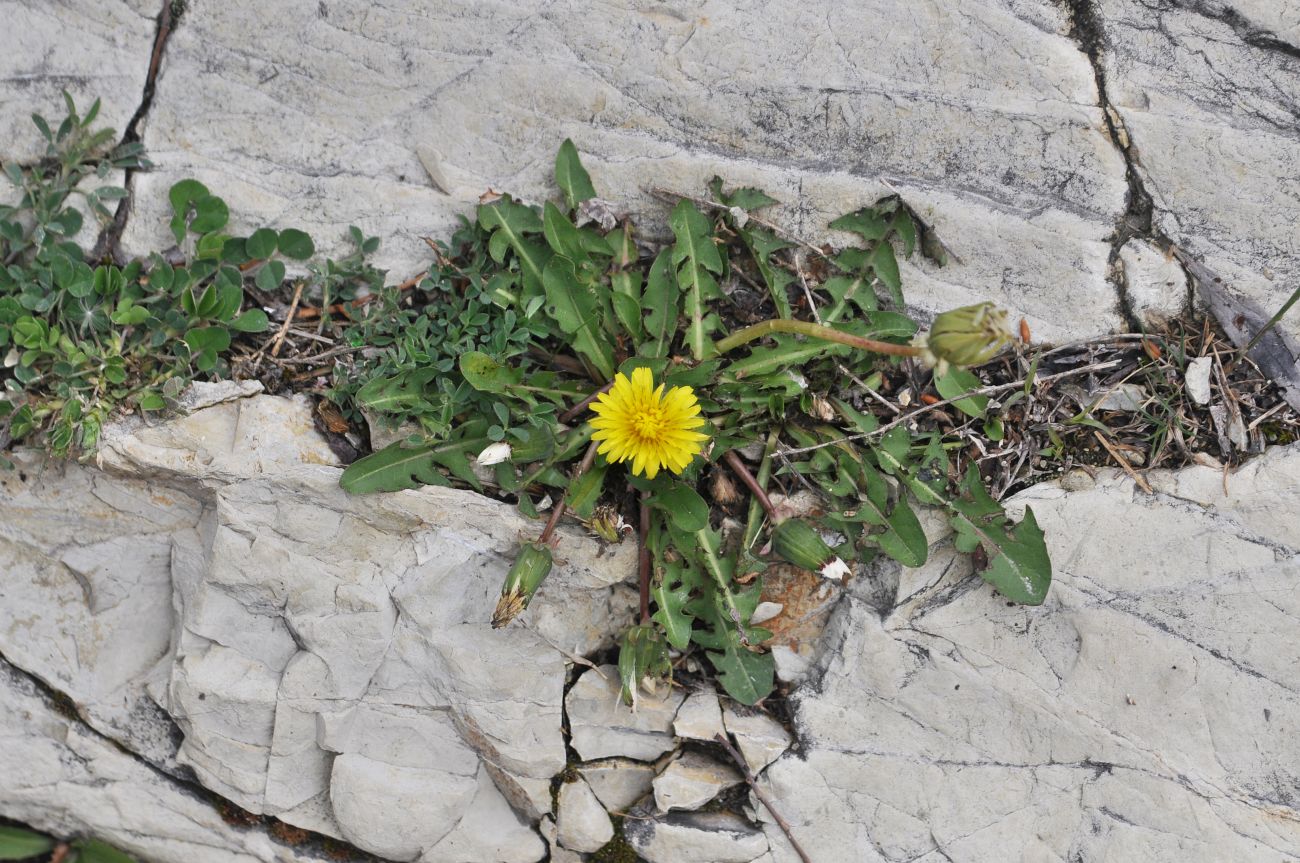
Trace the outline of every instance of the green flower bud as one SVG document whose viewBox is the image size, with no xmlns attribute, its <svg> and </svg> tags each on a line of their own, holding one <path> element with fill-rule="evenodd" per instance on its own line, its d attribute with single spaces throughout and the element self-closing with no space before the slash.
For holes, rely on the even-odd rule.
<svg viewBox="0 0 1300 863">
<path fill-rule="evenodd" d="M 671 680 L 672 665 L 668 653 L 668 645 L 662 634 L 651 624 L 643 624 L 631 627 L 624 634 L 620 649 L 618 665 L 621 684 L 621 694 L 623 701 L 635 709 L 639 687 L 644 687 L 651 691 L 659 680 Z"/>
<path fill-rule="evenodd" d="M 994 356 L 1014 338 L 1008 327 L 1006 312 L 986 302 L 956 309 L 941 314 L 936 318 L 924 343 L 927 352 L 925 359 L 931 365 L 939 367 L 941 374 L 948 365 L 963 367 L 981 364 Z"/>
<path fill-rule="evenodd" d="M 788 562 L 805 569 L 817 572 L 829 579 L 839 581 L 849 572 L 848 567 L 825 542 L 813 526 L 802 520 L 790 519 L 777 525 L 772 534 L 772 549 L 775 554 Z"/>
<path fill-rule="evenodd" d="M 492 618 L 492 628 L 499 628 L 508 624 L 527 607 L 535 593 L 552 569 L 553 561 L 552 552 L 547 545 L 535 542 L 526 542 L 522 547 L 507 576 Z"/>
</svg>

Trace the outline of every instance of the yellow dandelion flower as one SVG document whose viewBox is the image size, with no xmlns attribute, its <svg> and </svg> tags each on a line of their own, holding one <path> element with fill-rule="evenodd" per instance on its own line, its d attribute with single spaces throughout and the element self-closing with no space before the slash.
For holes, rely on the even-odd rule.
<svg viewBox="0 0 1300 863">
<path fill-rule="evenodd" d="M 708 436 L 694 430 L 705 424 L 697 399 L 691 387 L 674 387 L 666 392 L 663 382 L 655 387 L 651 370 L 638 367 L 629 378 L 620 372 L 609 392 L 601 394 L 590 408 L 598 416 L 590 422 L 594 429 L 593 440 L 602 442 L 597 450 L 611 462 L 632 461 L 632 473 L 653 479 L 662 467 L 679 474 L 698 453 Z"/>
</svg>

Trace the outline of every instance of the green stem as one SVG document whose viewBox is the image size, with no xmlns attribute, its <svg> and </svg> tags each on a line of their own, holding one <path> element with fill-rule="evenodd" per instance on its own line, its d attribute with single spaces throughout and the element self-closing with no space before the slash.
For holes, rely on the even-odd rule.
<svg viewBox="0 0 1300 863">
<path fill-rule="evenodd" d="M 719 355 L 749 342 L 774 333 L 792 333 L 846 345 L 875 353 L 897 356 L 915 357 L 923 355 L 924 349 L 913 345 L 903 345 L 864 338 L 825 326 L 806 321 L 779 319 L 772 319 L 739 330 L 717 341 L 714 346 Z"/>
<path fill-rule="evenodd" d="M 756 498 L 751 498 L 747 520 L 742 539 L 741 547 L 742 551 L 747 551 L 752 547 L 758 536 L 761 526 L 762 518 L 765 513 L 763 508 Z M 772 462 L 772 456 L 780 437 L 780 426 L 770 430 L 756 477 L 756 481 L 760 486 L 765 488 L 770 478 Z"/>
</svg>

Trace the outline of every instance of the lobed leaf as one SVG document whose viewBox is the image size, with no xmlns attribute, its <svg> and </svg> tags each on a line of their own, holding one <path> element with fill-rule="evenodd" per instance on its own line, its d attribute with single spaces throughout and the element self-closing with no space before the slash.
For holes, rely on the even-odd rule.
<svg viewBox="0 0 1300 863">
<path fill-rule="evenodd" d="M 573 262 L 567 258 L 556 255 L 547 263 L 543 276 L 543 283 L 547 300 L 546 311 L 565 333 L 572 337 L 574 350 L 591 362 L 604 380 L 612 379 L 615 373 L 613 350 L 601 333 L 598 301 L 591 287 L 579 280 Z"/>
<path fill-rule="evenodd" d="M 670 214 L 670 225 L 677 239 L 672 251 L 673 264 L 677 267 L 678 284 L 685 295 L 685 312 L 688 317 L 687 342 L 695 359 L 701 361 L 715 352 L 709 335 L 712 329 L 706 305 L 708 301 L 722 298 L 714 275 L 723 273 L 723 264 L 720 252 L 713 240 L 711 222 L 688 200 L 682 199 Z"/>
</svg>

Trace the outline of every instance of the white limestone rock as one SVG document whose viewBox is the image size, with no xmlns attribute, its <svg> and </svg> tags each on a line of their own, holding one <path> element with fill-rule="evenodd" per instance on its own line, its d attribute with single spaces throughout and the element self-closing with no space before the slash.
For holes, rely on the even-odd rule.
<svg viewBox="0 0 1300 863">
<path fill-rule="evenodd" d="M 671 724 L 685 696 L 679 690 L 669 689 L 659 698 L 642 694 L 635 712 L 621 701 L 617 666 L 607 665 L 586 670 L 570 690 L 566 699 L 572 746 L 584 760 L 620 756 L 640 760 L 652 760 L 675 747 Z"/>
<path fill-rule="evenodd" d="M 624 821 L 624 836 L 635 851 L 649 863 L 751 863 L 768 852 L 769 844 L 762 831 L 756 829 L 738 816 L 725 812 L 675 812 L 653 818 L 648 812 Z"/>
<path fill-rule="evenodd" d="M 107 842 L 138 859 L 162 863 L 304 863 L 324 858 L 276 843 L 261 826 L 238 828 L 226 822 L 219 811 L 188 787 L 135 758 L 78 721 L 70 718 L 9 664 L 0 659 L 0 814 L 59 836 L 90 835 Z"/>
<path fill-rule="evenodd" d="M 1300 221 L 1300 194 L 1290 180 L 1300 174 L 1300 142 L 1295 93 L 1300 92 L 1300 36 L 1296 35 L 1300 12 L 1293 0 L 1241 0 L 1153 5 L 1142 0 L 1101 0 L 1094 4 L 1106 46 L 1101 55 L 1110 100 L 1133 147 L 1135 167 L 1155 205 L 1154 225 L 1223 278 L 1229 290 L 1251 301 L 1270 316 L 1300 281 L 1300 250 L 1295 243 L 1294 225 Z M 1300 318 L 1290 317 L 1279 324 L 1293 335 L 1300 335 Z"/>
<path fill-rule="evenodd" d="M 1300 646 L 1288 636 L 1300 611 L 1300 446 L 1272 449 L 1229 475 L 1203 467 L 1148 473 L 1155 495 L 1138 494 L 1131 479 L 1109 470 L 1032 488 L 1013 499 L 1012 507 L 1031 505 L 1052 550 L 1055 583 L 1041 608 L 1011 606 L 971 572 L 970 563 L 941 542 L 924 568 L 901 571 L 897 602 L 883 613 L 852 596 L 837 610 L 819 680 L 792 695 L 801 751 L 776 760 L 761 778 L 805 849 L 819 863 L 877 860 L 1131 859 L 1164 863 L 1300 859 L 1300 739 L 1293 727 L 1300 710 Z M 777 863 L 796 860 L 777 826 L 765 825 Z"/>
<path fill-rule="evenodd" d="M 559 845 L 570 850 L 581 852 L 593 852 L 600 849 L 614 837 L 614 829 L 608 814 L 585 781 L 579 778 L 560 787 L 556 807 L 556 826 Z"/>
<path fill-rule="evenodd" d="M 1151 243 L 1143 240 L 1131 239 L 1120 248 L 1120 264 L 1123 268 L 1126 290 L 1131 312 L 1146 326 L 1156 328 L 1185 313 L 1190 295 L 1188 277 L 1176 259 Z"/>
<path fill-rule="evenodd" d="M 176 405 L 183 413 L 189 413 L 226 402 L 233 402 L 259 394 L 265 391 L 261 381 L 251 380 L 240 381 L 228 380 L 211 382 L 197 381 L 191 383 L 176 400 Z"/>
<path fill-rule="evenodd" d="M 1202 406 L 1208 405 L 1212 397 L 1212 392 L 1210 380 L 1213 369 L 1213 358 L 1206 356 L 1193 359 L 1189 362 L 1184 374 L 1184 384 L 1187 393 L 1194 403 Z"/>
<path fill-rule="evenodd" d="M 583 855 L 562 847 L 558 843 L 558 830 L 553 816 L 548 814 L 541 819 L 538 826 L 539 831 L 546 840 L 549 846 L 549 863 L 582 863 Z"/>
<path fill-rule="evenodd" d="M 812 649 L 805 652 L 787 645 L 775 645 L 771 651 L 775 666 L 775 677 L 784 683 L 799 683 L 803 681 L 812 665 Z"/>
<path fill-rule="evenodd" d="M 792 740 L 789 733 L 781 723 L 767 713 L 728 702 L 723 711 L 723 719 L 727 730 L 735 739 L 736 745 L 752 773 L 758 774 L 790 747 Z"/>
<path fill-rule="evenodd" d="M 33 112 L 43 115 L 54 131 L 66 113 L 62 93 L 68 90 L 83 117 L 97 97 L 102 102 L 96 124 L 114 128 L 120 137 L 141 103 L 156 29 L 155 20 L 162 6 L 154 0 L 62 0 L 56 4 L 33 0 L 3 0 L 0 7 L 9 35 L 4 52 L 0 52 L 0 100 L 5 106 L 0 115 L 0 162 L 30 163 L 45 155 L 45 142 L 30 119 Z"/>
<path fill-rule="evenodd" d="M 578 770 L 607 811 L 614 813 L 623 813 L 651 792 L 656 769 L 651 765 L 629 759 L 612 758 L 583 764 Z"/>
<path fill-rule="evenodd" d="M 192 175 L 229 201 L 234 233 L 268 224 L 308 229 L 327 255 L 350 251 L 343 226 L 354 224 L 384 240 L 376 260 L 399 280 L 427 267 L 431 255 L 421 236 L 446 237 L 489 186 L 535 200 L 554 194 L 551 166 L 560 141 L 573 137 L 602 197 L 624 207 L 651 233 L 663 233 L 669 208 L 646 191 L 656 186 L 698 194 L 715 173 L 738 185 L 759 185 L 783 203 L 765 215 L 814 240 L 827 239 L 829 221 L 897 189 L 930 221 L 961 260 L 942 269 L 916 261 L 905 267 L 909 301 L 927 313 L 989 298 L 1008 305 L 1044 339 L 1103 333 L 1121 323 L 1106 273 L 1113 227 L 1125 209 L 1124 159 L 1105 136 L 1093 68 L 1070 34 L 1066 9 L 1051 3 L 926 0 L 909 15 L 893 0 L 872 0 L 849 7 L 827 0 L 763 8 L 648 6 L 626 9 L 583 0 L 564 0 L 544 6 L 475 4 L 446 9 L 408 0 L 363 9 L 328 0 L 289 0 L 278 5 L 192 4 L 169 42 L 143 139 L 158 169 L 139 176 L 124 246 L 134 253 L 168 245 L 166 189 Z"/>
<path fill-rule="evenodd" d="M 478 774 L 476 793 L 451 831 L 424 852 L 418 863 L 461 863 L 472 860 L 487 863 L 533 863 L 543 858 L 547 849 L 542 839 L 511 807 L 494 784 L 487 764 L 483 764 Z M 564 863 L 552 853 L 551 863 Z"/>
<path fill-rule="evenodd" d="M 700 753 L 688 751 L 672 761 L 653 781 L 655 803 L 659 812 L 664 813 L 674 809 L 695 810 L 712 800 L 721 792 L 742 782 L 743 778 L 735 769 Z"/>
<path fill-rule="evenodd" d="M 697 740 L 712 741 L 716 735 L 724 733 L 722 711 L 717 693 L 711 688 L 704 688 L 693 692 L 687 696 L 679 708 L 673 723 L 673 730 L 677 737 Z"/>
<path fill-rule="evenodd" d="M 311 401 L 305 396 L 230 399 L 238 389 L 198 390 L 190 397 L 199 406 L 211 396 L 217 403 L 161 423 L 147 423 L 134 416 L 104 429 L 96 458 L 98 466 L 123 474 L 202 484 L 237 483 L 250 476 L 295 469 L 305 465 L 339 466 L 338 459 L 313 426 Z"/>
<path fill-rule="evenodd" d="M 149 427 L 137 422 L 106 429 L 100 460 L 110 472 L 19 453 L 19 471 L 0 475 L 0 560 L 0 654 L 69 695 L 93 725 L 165 769 L 188 766 L 202 784 L 247 810 L 338 837 L 391 859 L 533 861 L 545 855 L 545 845 L 524 822 L 550 809 L 549 782 L 565 765 L 561 702 L 568 656 L 609 646 L 634 613 L 635 593 L 619 588 L 635 567 L 632 545 L 602 549 L 579 529 L 562 527 L 557 566 L 519 625 L 493 632 L 489 617 L 519 537 L 537 530 L 511 507 L 468 492 L 440 489 L 352 497 L 341 491 L 332 453 L 312 428 L 307 401 L 260 396 L 221 403 Z"/>
<path fill-rule="evenodd" d="M 32 450 L 14 452 L 15 470 L 0 472 L 0 654 L 69 697 L 90 724 L 157 764 L 173 766 L 178 736 L 173 722 L 146 692 L 148 684 L 166 681 L 173 624 L 171 566 L 176 542 L 191 534 L 195 543 L 204 506 L 192 494 L 138 480 L 112 477 L 75 462 L 49 460 Z"/>
</svg>

